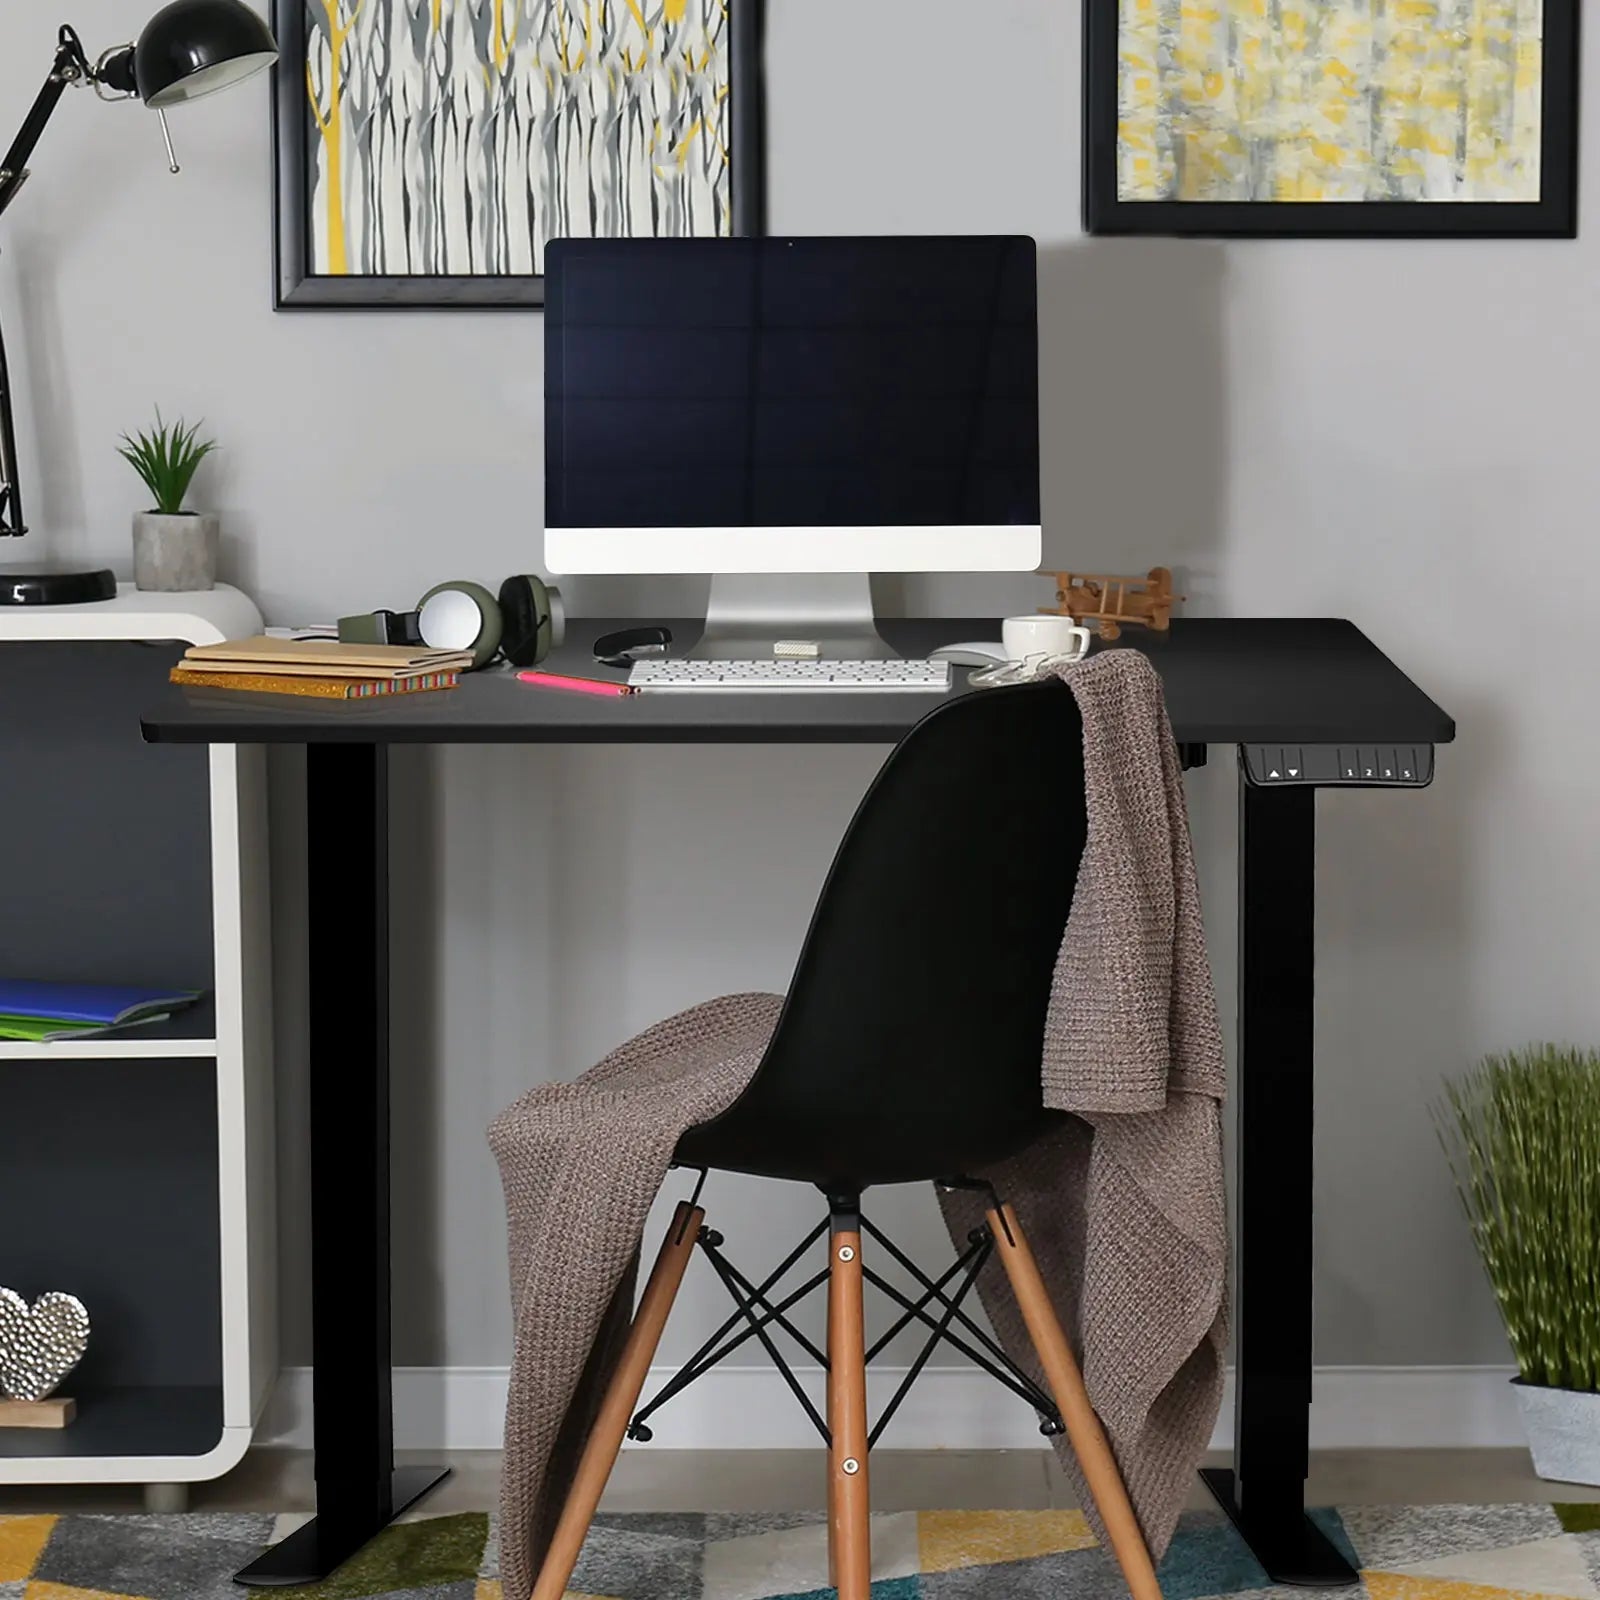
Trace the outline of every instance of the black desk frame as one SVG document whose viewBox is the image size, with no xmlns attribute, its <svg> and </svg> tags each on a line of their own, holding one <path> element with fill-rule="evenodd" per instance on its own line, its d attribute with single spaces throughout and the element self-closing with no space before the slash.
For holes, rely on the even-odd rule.
<svg viewBox="0 0 1600 1600">
<path fill-rule="evenodd" d="M 314 1459 L 318 1516 L 236 1574 L 240 1584 L 268 1587 L 297 1585 L 324 1579 L 449 1473 L 447 1468 L 395 1466 L 392 1393 L 391 1292 L 389 793 L 387 744 L 312 744 L 307 747 L 308 877 L 319 903 L 342 908 L 341 916 L 313 915 L 308 928 L 312 1230 Z M 318 983 L 316 974 L 338 972 L 338 983 Z"/>
<path fill-rule="evenodd" d="M 247 1585 L 304 1583 L 326 1576 L 447 1474 L 441 1468 L 394 1468 L 390 1369 L 390 1211 L 388 1045 L 387 747 L 373 744 L 314 744 L 307 747 L 308 867 L 317 895 L 347 913 L 311 921 L 308 952 L 312 970 L 339 970 L 339 986 L 312 985 L 311 1037 L 315 1447 L 318 1518 L 238 1574 Z M 1233 1469 L 1207 1469 L 1202 1476 L 1276 1583 L 1339 1587 L 1360 1581 L 1349 1564 L 1305 1514 L 1312 1362 L 1312 1198 L 1315 788 L 1254 788 L 1240 772 L 1238 1083 L 1238 1206 L 1236 1226 L 1236 1427 Z M 357 907 L 369 908 L 365 928 L 351 926 Z M 350 829 L 364 815 L 371 829 L 358 839 Z"/>
<path fill-rule="evenodd" d="M 1203 1479 L 1275 1583 L 1341 1587 L 1359 1582 L 1356 1571 L 1305 1513 L 1313 1355 L 1313 1229 L 1315 834 L 1315 786 L 1257 787 L 1248 780 L 1241 760 L 1239 779 L 1237 1202 L 1235 1226 L 1235 1435 L 1233 1468 L 1202 1470 Z"/>
<path fill-rule="evenodd" d="M 390 1336 L 388 749 L 390 742 L 857 741 L 896 739 L 920 712 L 907 696 L 869 696 L 851 706 L 752 708 L 749 697 L 720 697 L 704 717 L 684 710 L 682 697 L 654 697 L 642 728 L 638 702 L 574 696 L 527 700 L 528 691 L 486 681 L 462 690 L 459 713 L 445 696 L 419 696 L 417 706 L 285 704 L 276 697 L 178 695 L 144 724 L 148 738 L 186 742 L 303 743 L 306 749 L 310 879 L 316 900 L 341 912 L 310 922 L 316 1519 L 238 1574 L 247 1586 L 289 1585 L 324 1578 L 444 1476 L 442 1468 L 394 1468 Z M 1236 1285 L 1236 1419 L 1234 1465 L 1203 1476 L 1274 1582 L 1310 1586 L 1353 1585 L 1358 1575 L 1305 1513 L 1312 1364 L 1312 1238 L 1315 785 L 1252 785 L 1240 760 Z M 1453 722 L 1346 622 L 1177 622 L 1170 645 L 1148 647 L 1165 676 L 1174 729 L 1192 761 L 1211 743 L 1382 740 L 1428 745 L 1454 737 Z M 957 620 L 884 624 L 890 639 L 913 655 L 949 638 L 978 637 L 988 623 Z M 586 636 L 618 624 L 592 620 L 553 667 L 584 672 Z M 1211 707 L 1232 676 L 1234 692 L 1224 715 Z"/>
</svg>

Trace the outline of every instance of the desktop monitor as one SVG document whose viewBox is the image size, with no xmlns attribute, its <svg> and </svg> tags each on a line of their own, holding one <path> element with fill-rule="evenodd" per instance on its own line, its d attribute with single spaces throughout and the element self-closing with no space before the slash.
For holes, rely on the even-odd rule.
<svg viewBox="0 0 1600 1600">
<path fill-rule="evenodd" d="M 1035 243 L 1026 237 L 963 237 L 565 240 L 551 243 L 546 262 L 546 565 L 558 573 L 864 574 L 873 571 L 1033 571 L 1041 559 Z M 805 620 L 800 588 L 791 581 L 795 625 Z"/>
</svg>

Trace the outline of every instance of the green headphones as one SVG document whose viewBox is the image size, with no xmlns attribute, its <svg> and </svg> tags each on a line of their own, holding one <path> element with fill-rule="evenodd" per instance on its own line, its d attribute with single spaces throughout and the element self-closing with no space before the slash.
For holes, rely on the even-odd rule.
<svg viewBox="0 0 1600 1600">
<path fill-rule="evenodd" d="M 512 666 L 531 667 L 544 660 L 564 639 L 565 613 L 560 591 L 533 575 L 514 575 L 503 582 L 497 597 L 480 584 L 466 580 L 440 583 L 423 596 L 417 607 L 417 630 L 423 643 L 432 648 L 471 651 L 474 671 L 485 667 L 501 653 Z"/>
</svg>

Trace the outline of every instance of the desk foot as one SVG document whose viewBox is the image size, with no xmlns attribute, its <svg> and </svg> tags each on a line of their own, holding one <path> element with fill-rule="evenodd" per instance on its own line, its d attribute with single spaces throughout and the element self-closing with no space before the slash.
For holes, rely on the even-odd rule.
<svg viewBox="0 0 1600 1600">
<path fill-rule="evenodd" d="M 1202 1480 L 1274 1583 L 1301 1587 L 1330 1588 L 1358 1585 L 1361 1580 L 1353 1567 L 1302 1509 L 1296 1516 L 1292 1511 L 1284 1518 L 1246 1520 L 1235 1499 L 1235 1475 L 1231 1469 L 1211 1468 L 1201 1470 Z"/>
<path fill-rule="evenodd" d="M 388 1525 L 386 1521 L 375 1527 L 342 1524 L 336 1519 L 321 1514 L 235 1574 L 234 1581 L 242 1586 L 265 1588 L 308 1584 L 323 1580 L 360 1551 Z M 450 1468 L 408 1467 L 394 1470 L 392 1481 L 392 1521 L 449 1475 Z"/>
</svg>

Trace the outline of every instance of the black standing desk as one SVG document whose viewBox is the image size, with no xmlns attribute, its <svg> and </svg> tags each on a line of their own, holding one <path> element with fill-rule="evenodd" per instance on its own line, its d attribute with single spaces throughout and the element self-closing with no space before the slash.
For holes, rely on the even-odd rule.
<svg viewBox="0 0 1600 1600">
<path fill-rule="evenodd" d="M 480 675 L 452 693 L 352 704 L 171 689 L 142 721 L 150 741 L 301 744 L 307 747 L 309 873 L 314 902 L 339 907 L 339 917 L 313 917 L 309 933 L 317 1519 L 239 1574 L 250 1585 L 286 1585 L 325 1577 L 443 1475 L 433 1468 L 394 1469 L 391 1398 L 389 1224 L 387 747 L 399 743 L 893 743 L 936 702 L 930 695 L 657 695 L 615 699 L 531 689 L 504 673 Z M 1454 722 L 1348 621 L 1178 619 L 1167 638 L 1128 636 L 1162 671 L 1174 734 L 1195 760 L 1209 744 L 1240 746 L 1240 829 L 1237 1288 L 1237 1411 L 1233 1469 L 1206 1472 L 1207 1482 L 1275 1581 L 1312 1585 L 1353 1584 L 1357 1576 L 1304 1514 L 1312 1366 L 1312 1198 L 1315 790 L 1339 782 L 1413 788 L 1431 777 L 1434 745 L 1454 738 Z M 908 655 L 923 655 L 942 642 L 995 636 L 991 618 L 884 621 L 882 633 Z M 592 639 L 624 623 L 575 621 L 551 669 L 604 676 L 589 660 Z"/>
</svg>

